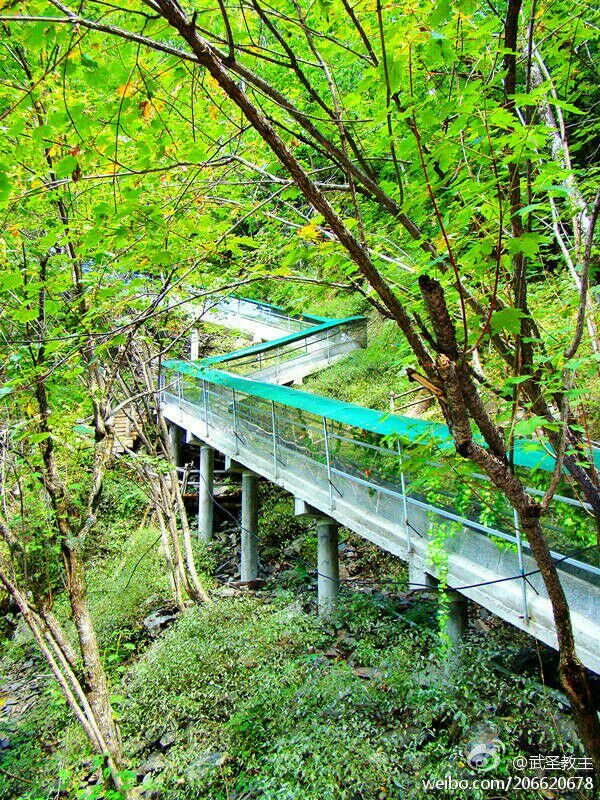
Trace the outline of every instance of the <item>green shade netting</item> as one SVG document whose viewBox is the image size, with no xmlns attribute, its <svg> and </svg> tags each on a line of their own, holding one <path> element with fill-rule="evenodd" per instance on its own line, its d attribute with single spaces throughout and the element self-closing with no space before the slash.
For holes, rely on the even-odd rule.
<svg viewBox="0 0 600 800">
<path fill-rule="evenodd" d="M 345 323 L 357 322 L 363 320 L 365 317 L 356 316 L 346 318 L 330 320 L 324 323 L 310 327 L 264 343 L 252 345 L 226 354 L 206 358 L 199 362 L 206 365 L 222 363 L 244 357 L 269 351 L 281 346 L 305 339 L 318 333 L 324 331 L 337 327 Z"/>
<path fill-rule="evenodd" d="M 331 318 L 322 317 L 311 314 L 290 314 L 285 308 L 262 301 L 260 301 L 235 295 L 231 299 L 238 299 L 244 302 L 250 303 L 258 308 L 266 310 L 268 312 L 275 311 L 284 316 L 301 321 L 305 321 L 311 323 L 322 323 L 331 321 L 333 319 Z"/>
<path fill-rule="evenodd" d="M 270 311 L 299 320 L 317 323 L 304 330 L 298 331 L 265 343 L 253 345 L 219 356 L 210 357 L 194 363 L 178 360 L 170 360 L 163 363 L 166 369 L 229 388 L 245 394 L 311 413 L 346 425 L 386 436 L 392 436 L 417 445 L 432 446 L 449 453 L 454 452 L 454 443 L 448 427 L 443 424 L 379 411 L 294 389 L 230 374 L 210 366 L 268 351 L 344 324 L 365 320 L 360 315 L 339 319 L 325 318 L 312 315 L 290 315 L 281 307 L 246 298 L 238 298 L 263 310 Z M 516 466 L 552 471 L 556 462 L 551 453 L 538 440 L 521 438 L 514 442 L 514 462 Z M 596 467 L 600 470 L 600 450 L 595 448 L 593 456 Z M 480 436 L 476 436 L 477 441 L 484 444 Z"/>
<path fill-rule="evenodd" d="M 195 364 L 178 360 L 170 360 L 163 363 L 166 369 L 238 391 L 244 394 L 308 412 L 347 425 L 386 436 L 394 436 L 415 444 L 432 445 L 449 453 L 454 451 L 454 443 L 447 426 L 443 424 L 387 413 L 324 397 L 288 387 L 253 380 L 213 369 L 200 363 Z M 517 439 L 514 450 L 514 464 L 521 467 L 551 471 L 554 467 L 554 458 L 539 442 L 532 439 Z M 594 450 L 595 465 L 600 469 L 600 450 Z"/>
</svg>

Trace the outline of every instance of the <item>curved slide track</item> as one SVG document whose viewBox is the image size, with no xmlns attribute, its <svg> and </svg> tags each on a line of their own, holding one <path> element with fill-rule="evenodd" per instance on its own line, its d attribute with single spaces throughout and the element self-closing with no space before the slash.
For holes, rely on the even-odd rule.
<svg viewBox="0 0 600 800">
<path fill-rule="evenodd" d="M 212 456 L 216 450 L 224 454 L 227 464 L 243 473 L 242 581 L 257 577 L 256 480 L 259 475 L 295 495 L 297 513 L 314 515 L 318 524 L 320 609 L 329 610 L 337 592 L 337 525 L 342 525 L 409 563 L 409 583 L 415 589 L 435 586 L 445 570 L 450 602 L 449 634 L 457 640 L 466 623 L 465 608 L 467 598 L 554 648 L 557 644 L 550 601 L 512 510 L 492 491 L 483 476 L 472 476 L 480 488 L 465 501 L 459 480 L 445 479 L 445 485 L 428 486 L 419 469 L 424 462 L 449 461 L 457 474 L 466 467 L 455 455 L 452 439 L 445 425 L 374 410 L 289 387 L 367 343 L 365 318 L 329 319 L 306 315 L 291 315 L 274 305 L 230 296 L 217 301 L 201 320 L 240 330 L 254 337 L 254 345 L 226 354 L 197 361 L 166 360 L 160 377 L 161 405 L 173 432 L 201 447 L 200 509 L 212 503 Z M 553 552 L 571 608 L 578 655 L 589 668 L 600 673 L 600 567 L 579 557 L 569 557 Z M 553 456 L 533 440 L 519 440 L 515 448 L 514 464 L 522 470 L 553 470 Z M 547 532 L 550 542 L 561 535 L 561 521 L 583 505 L 570 497 L 556 497 Z M 445 557 L 432 559 L 430 545 L 443 534 Z M 211 538 L 210 528 L 202 536 Z"/>
</svg>

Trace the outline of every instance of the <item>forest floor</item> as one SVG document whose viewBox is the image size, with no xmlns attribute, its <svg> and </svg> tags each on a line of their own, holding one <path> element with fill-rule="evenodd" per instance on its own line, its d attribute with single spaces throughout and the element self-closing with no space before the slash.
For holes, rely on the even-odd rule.
<svg viewBox="0 0 600 800">
<path fill-rule="evenodd" d="M 263 586 L 253 592 L 237 586 L 238 528 L 228 513 L 221 518 L 214 544 L 198 548 L 198 562 L 216 597 L 212 607 L 191 607 L 183 614 L 173 614 L 152 528 L 139 528 L 133 535 L 116 537 L 108 551 L 99 553 L 90 575 L 90 591 L 124 739 L 131 780 L 139 783 L 141 797 L 169 800 L 282 800 L 382 800 L 386 798 L 427 797 L 422 780 L 474 776 L 466 757 L 476 747 L 500 740 L 503 758 L 493 775 L 509 775 L 515 755 L 580 753 L 563 697 L 540 681 L 540 663 L 546 664 L 546 682 L 555 681 L 551 653 L 482 611 L 472 608 L 469 630 L 459 657 L 445 651 L 438 635 L 437 598 L 409 595 L 402 562 L 344 531 L 340 550 L 342 587 L 339 609 L 331 620 L 321 622 L 316 615 L 315 533 L 294 515 L 291 499 L 276 488 L 263 486 L 260 527 Z M 20 628 L 3 649 L 0 725 L 0 796 L 7 799 L 104 798 L 97 764 L 28 639 Z M 521 797 L 568 796 L 525 792 Z M 492 797 L 494 792 L 479 792 L 472 797 Z"/>
<path fill-rule="evenodd" d="M 98 634 L 113 689 L 112 703 L 122 728 L 129 780 L 139 786 L 138 796 L 152 800 L 374 800 L 432 797 L 423 780 L 478 777 L 467 761 L 472 750 L 493 744 L 501 757 L 492 774 L 500 778 L 512 775 L 514 757 L 582 755 L 563 696 L 557 691 L 556 654 L 483 611 L 472 607 L 468 632 L 458 656 L 448 650 L 440 638 L 437 597 L 408 593 L 405 567 L 399 560 L 344 530 L 340 534 L 341 595 L 337 613 L 325 623 L 316 616 L 316 535 L 310 523 L 294 516 L 292 497 L 273 486 L 261 485 L 259 531 L 262 585 L 252 591 L 238 585 L 239 552 L 238 489 L 232 477 L 224 491 L 214 543 L 196 546 L 196 559 L 205 584 L 212 589 L 215 603 L 178 614 L 173 610 L 156 530 L 146 512 L 146 499 L 123 466 L 116 465 L 105 487 L 100 518 L 103 523 L 89 556 L 89 592 Z M 98 764 L 25 631 L 9 619 L 4 627 L 0 665 L 0 796 L 3 800 L 114 799 L 103 790 Z M 390 393 L 406 391 L 403 351 L 391 326 L 380 325 L 371 337 L 372 346 L 307 381 L 304 389 L 387 410 Z M 209 333 L 201 344 L 204 352 L 222 352 L 243 344 L 233 335 Z M 585 790 L 566 793 L 528 790 L 509 797 L 589 797 Z M 494 790 L 472 789 L 468 797 L 496 797 Z M 435 797 L 459 797 L 454 791 L 436 791 Z M 69 616 L 59 597 L 56 613 Z M 339 317 L 358 309 L 342 308 Z"/>
</svg>

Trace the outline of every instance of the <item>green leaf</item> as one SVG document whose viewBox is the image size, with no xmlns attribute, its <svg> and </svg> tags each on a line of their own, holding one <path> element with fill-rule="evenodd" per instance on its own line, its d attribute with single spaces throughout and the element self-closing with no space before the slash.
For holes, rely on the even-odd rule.
<svg viewBox="0 0 600 800">
<path fill-rule="evenodd" d="M 518 237 L 508 240 L 506 247 L 511 254 L 522 253 L 529 257 L 535 256 L 538 251 L 540 242 L 542 238 L 539 234 L 531 233 L 525 233 Z"/>
<path fill-rule="evenodd" d="M 11 191 L 12 186 L 12 182 L 9 177 L 7 173 L 7 169 L 5 165 L 0 164 L 0 201 L 6 200 L 9 196 Z"/>
<path fill-rule="evenodd" d="M 586 113 L 574 105 L 565 101 L 559 99 L 553 98 L 552 101 L 552 105 L 556 106 L 568 112 L 580 115 Z"/>
<path fill-rule="evenodd" d="M 78 163 L 76 158 L 71 155 L 67 155 L 59 161 L 56 167 L 55 172 L 57 178 L 62 178 L 66 177 L 72 173 L 76 168 Z"/>
<path fill-rule="evenodd" d="M 515 434 L 519 436 L 531 436 L 536 430 L 547 422 L 546 419 L 540 416 L 535 415 L 529 418 L 520 420 L 515 426 Z"/>
<path fill-rule="evenodd" d="M 490 322 L 490 327 L 493 332 L 497 332 L 501 330 L 506 330 L 516 335 L 520 334 L 520 323 L 521 319 L 527 316 L 522 310 L 512 307 L 508 307 L 499 311 L 493 313 Z"/>
<path fill-rule="evenodd" d="M 81 61 L 83 65 L 91 69 L 95 69 L 98 65 L 98 62 L 96 61 L 90 56 L 86 53 L 81 53 Z"/>
<path fill-rule="evenodd" d="M 39 443 L 47 439 L 52 435 L 48 432 L 41 432 L 32 434 L 28 437 L 31 444 L 35 444 Z"/>
</svg>

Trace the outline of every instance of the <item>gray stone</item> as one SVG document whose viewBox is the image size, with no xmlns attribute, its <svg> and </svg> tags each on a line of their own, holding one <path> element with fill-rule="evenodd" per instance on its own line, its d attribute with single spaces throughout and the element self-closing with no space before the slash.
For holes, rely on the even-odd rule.
<svg viewBox="0 0 600 800">
<path fill-rule="evenodd" d="M 227 755 L 219 752 L 210 752 L 202 755 L 188 766 L 186 770 L 186 778 L 191 781 L 201 779 L 210 771 L 223 765 L 227 759 Z"/>
<path fill-rule="evenodd" d="M 162 750 L 166 750 L 170 747 L 174 745 L 177 739 L 176 732 L 172 731 L 166 731 L 161 737 L 159 741 L 159 745 Z"/>
<path fill-rule="evenodd" d="M 235 587 L 231 586 L 222 586 L 216 592 L 219 596 L 224 597 L 231 597 L 237 595 L 238 591 Z"/>
<path fill-rule="evenodd" d="M 176 620 L 176 615 L 167 611 L 164 609 L 159 609 L 146 617 L 142 622 L 143 626 L 152 637 L 156 637 L 164 630 Z"/>
<path fill-rule="evenodd" d="M 164 755 L 159 752 L 153 752 L 148 757 L 139 767 L 137 772 L 139 776 L 162 771 L 166 766 L 166 761 Z"/>
</svg>

